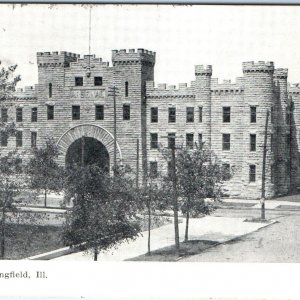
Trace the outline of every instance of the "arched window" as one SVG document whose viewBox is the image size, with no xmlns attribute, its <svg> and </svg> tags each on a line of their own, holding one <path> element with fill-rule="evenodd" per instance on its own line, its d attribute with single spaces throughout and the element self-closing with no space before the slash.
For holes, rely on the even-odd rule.
<svg viewBox="0 0 300 300">
<path fill-rule="evenodd" d="M 52 98 L 52 83 L 49 83 L 49 98 Z"/>
<path fill-rule="evenodd" d="M 126 81 L 125 84 L 125 97 L 128 97 L 128 81 Z"/>
</svg>

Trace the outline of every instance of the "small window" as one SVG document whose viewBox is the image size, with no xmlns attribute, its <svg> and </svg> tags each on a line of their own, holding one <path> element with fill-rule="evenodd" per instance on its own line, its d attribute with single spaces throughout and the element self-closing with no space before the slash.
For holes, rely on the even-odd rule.
<svg viewBox="0 0 300 300">
<path fill-rule="evenodd" d="M 168 148 L 172 149 L 174 147 L 175 149 L 175 142 L 176 134 L 174 133 L 168 133 Z"/>
<path fill-rule="evenodd" d="M 176 108 L 174 107 L 170 107 L 168 110 L 169 115 L 168 116 L 168 122 L 171 123 L 175 123 L 176 121 Z"/>
<path fill-rule="evenodd" d="M 47 108 L 47 120 L 54 120 L 54 106 L 52 105 L 48 105 Z"/>
<path fill-rule="evenodd" d="M 223 123 L 230 123 L 230 114 L 231 108 L 229 107 L 223 107 Z"/>
<path fill-rule="evenodd" d="M 125 97 L 128 97 L 129 91 L 129 85 L 127 80 L 125 83 Z"/>
<path fill-rule="evenodd" d="M 186 136 L 186 148 L 191 149 L 193 149 L 194 143 L 194 134 L 192 133 L 187 133 Z"/>
<path fill-rule="evenodd" d="M 1 132 L 1 146 L 3 147 L 7 147 L 8 143 L 8 134 L 5 132 Z"/>
<path fill-rule="evenodd" d="M 75 77 L 75 86 L 83 86 L 83 77 Z"/>
<path fill-rule="evenodd" d="M 52 98 L 52 83 L 49 83 L 49 98 Z"/>
<path fill-rule="evenodd" d="M 201 107 L 197 108 L 199 109 L 199 123 L 202 123 L 203 117 L 203 108 Z"/>
<path fill-rule="evenodd" d="M 228 163 L 224 163 L 222 164 L 223 174 L 223 180 L 227 181 L 228 180 L 230 179 L 230 164 Z"/>
<path fill-rule="evenodd" d="M 8 109 L 6 108 L 2 108 L 1 111 L 1 121 L 3 122 L 7 122 L 8 120 Z"/>
<path fill-rule="evenodd" d="M 77 106 L 72 106 L 72 120 L 80 120 L 80 106 L 79 106 L 75 105 Z"/>
<path fill-rule="evenodd" d="M 31 147 L 34 148 L 36 147 L 37 143 L 37 132 L 31 132 Z"/>
<path fill-rule="evenodd" d="M 250 122 L 252 123 L 256 123 L 256 106 L 251 106 L 250 109 Z"/>
<path fill-rule="evenodd" d="M 256 151 L 256 134 L 250 134 L 250 151 Z"/>
<path fill-rule="evenodd" d="M 23 132 L 21 131 L 17 131 L 16 134 L 16 147 L 22 147 L 23 143 Z"/>
<path fill-rule="evenodd" d="M 198 135 L 198 139 L 199 149 L 203 149 L 203 137 L 202 133 L 199 133 Z"/>
<path fill-rule="evenodd" d="M 103 82 L 102 81 L 102 77 L 94 77 L 94 85 L 97 86 L 102 86 Z"/>
<path fill-rule="evenodd" d="M 256 165 L 250 165 L 249 168 L 249 181 L 251 182 L 255 182 L 256 180 Z"/>
<path fill-rule="evenodd" d="M 104 120 L 104 106 L 102 105 L 96 105 L 95 108 L 95 120 Z"/>
<path fill-rule="evenodd" d="M 158 174 L 158 168 L 157 163 L 156 161 L 152 161 L 151 163 L 150 161 L 150 177 L 152 178 L 156 178 Z"/>
<path fill-rule="evenodd" d="M 22 108 L 17 108 L 16 111 L 16 122 L 22 122 L 23 120 L 23 112 Z"/>
<path fill-rule="evenodd" d="M 151 110 L 151 123 L 157 123 L 158 121 L 158 108 L 156 107 L 152 107 Z"/>
<path fill-rule="evenodd" d="M 222 150 L 230 150 L 230 134 L 223 134 L 222 143 Z"/>
<path fill-rule="evenodd" d="M 130 120 L 130 105 L 128 104 L 124 104 L 123 107 L 123 120 Z"/>
<path fill-rule="evenodd" d="M 31 122 L 37 122 L 37 107 L 33 107 L 35 108 L 32 108 L 31 113 Z"/>
<path fill-rule="evenodd" d="M 151 146 L 150 144 L 151 149 L 157 149 L 158 147 L 158 134 L 156 133 L 151 133 L 150 136 L 151 142 Z"/>
<path fill-rule="evenodd" d="M 189 123 L 193 123 L 194 121 L 194 107 L 187 107 L 186 110 L 186 122 Z"/>
</svg>

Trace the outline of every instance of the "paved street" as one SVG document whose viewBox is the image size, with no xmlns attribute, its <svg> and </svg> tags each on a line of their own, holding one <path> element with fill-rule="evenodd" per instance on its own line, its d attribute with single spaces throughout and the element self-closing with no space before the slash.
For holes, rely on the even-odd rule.
<svg viewBox="0 0 300 300">
<path fill-rule="evenodd" d="M 254 232 L 240 238 L 238 240 L 216 246 L 205 251 L 200 254 L 185 258 L 179 261 L 202 262 L 258 262 L 262 263 L 269 262 L 300 262 L 300 240 L 299 236 L 300 230 L 300 211 L 274 210 L 266 210 L 266 218 L 277 220 L 277 223 L 260 229 Z M 224 209 L 216 212 L 214 216 L 239 217 L 243 216 L 248 217 L 256 217 L 260 215 L 260 210 L 238 209 Z"/>
</svg>

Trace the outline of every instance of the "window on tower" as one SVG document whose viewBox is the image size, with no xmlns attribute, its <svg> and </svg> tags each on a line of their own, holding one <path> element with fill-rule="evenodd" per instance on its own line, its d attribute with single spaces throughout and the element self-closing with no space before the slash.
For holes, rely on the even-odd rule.
<svg viewBox="0 0 300 300">
<path fill-rule="evenodd" d="M 103 82 L 102 81 L 102 77 L 94 77 L 94 85 L 97 86 L 102 86 Z"/>
<path fill-rule="evenodd" d="M 157 149 L 158 147 L 158 134 L 156 133 L 151 133 L 150 136 L 150 148 L 153 149 Z"/>
<path fill-rule="evenodd" d="M 222 137 L 222 150 L 230 150 L 230 134 L 223 134 Z"/>
<path fill-rule="evenodd" d="M 230 118 L 231 108 L 229 107 L 223 107 L 223 123 L 230 123 Z"/>
<path fill-rule="evenodd" d="M 256 165 L 250 165 L 249 168 L 249 181 L 251 182 L 255 182 L 256 180 Z"/>
<path fill-rule="evenodd" d="M 49 98 L 52 98 L 52 83 L 49 83 Z"/>
<path fill-rule="evenodd" d="M 128 97 L 129 91 L 129 85 L 127 80 L 125 83 L 125 97 Z"/>
<path fill-rule="evenodd" d="M 128 104 L 123 104 L 123 120 L 130 120 L 130 105 Z"/>
<path fill-rule="evenodd" d="M 171 123 L 175 123 L 176 121 L 176 108 L 174 107 L 170 107 L 168 110 L 169 115 L 168 116 L 168 122 Z"/>
<path fill-rule="evenodd" d="M 250 134 L 250 151 L 256 151 L 256 134 Z"/>
<path fill-rule="evenodd" d="M 250 109 L 250 122 L 252 123 L 256 123 L 256 110 L 257 110 L 256 106 L 251 106 Z"/>
<path fill-rule="evenodd" d="M 151 123 L 157 123 L 158 121 L 158 107 L 152 107 L 151 110 Z"/>
<path fill-rule="evenodd" d="M 83 86 L 83 77 L 75 77 L 75 86 Z"/>
<path fill-rule="evenodd" d="M 194 107 L 187 107 L 186 110 L 186 122 L 189 123 L 193 123 L 194 121 Z"/>
<path fill-rule="evenodd" d="M 80 106 L 76 105 L 74 106 L 72 106 L 72 120 L 80 120 Z"/>
<path fill-rule="evenodd" d="M 54 120 L 54 106 L 52 105 L 48 105 L 47 108 L 47 120 Z"/>
<path fill-rule="evenodd" d="M 95 108 L 95 120 L 104 120 L 104 106 L 102 105 L 96 105 Z"/>
<path fill-rule="evenodd" d="M 37 107 L 33 107 L 31 111 L 31 122 L 37 122 Z"/>
</svg>

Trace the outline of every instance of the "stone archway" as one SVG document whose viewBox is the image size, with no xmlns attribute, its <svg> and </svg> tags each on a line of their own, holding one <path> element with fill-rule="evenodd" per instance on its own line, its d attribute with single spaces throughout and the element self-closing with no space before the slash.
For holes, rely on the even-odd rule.
<svg viewBox="0 0 300 300">
<path fill-rule="evenodd" d="M 101 142 L 108 152 L 110 169 L 114 166 L 114 138 L 112 134 L 106 129 L 100 126 L 92 124 L 81 124 L 67 130 L 60 138 L 57 143 L 60 153 L 58 160 L 61 165 L 65 165 L 65 159 L 69 148 L 75 141 L 84 137 L 93 138 Z M 117 142 L 117 152 L 116 154 L 117 158 L 117 162 L 122 162 L 122 156 L 120 148 Z"/>
</svg>

